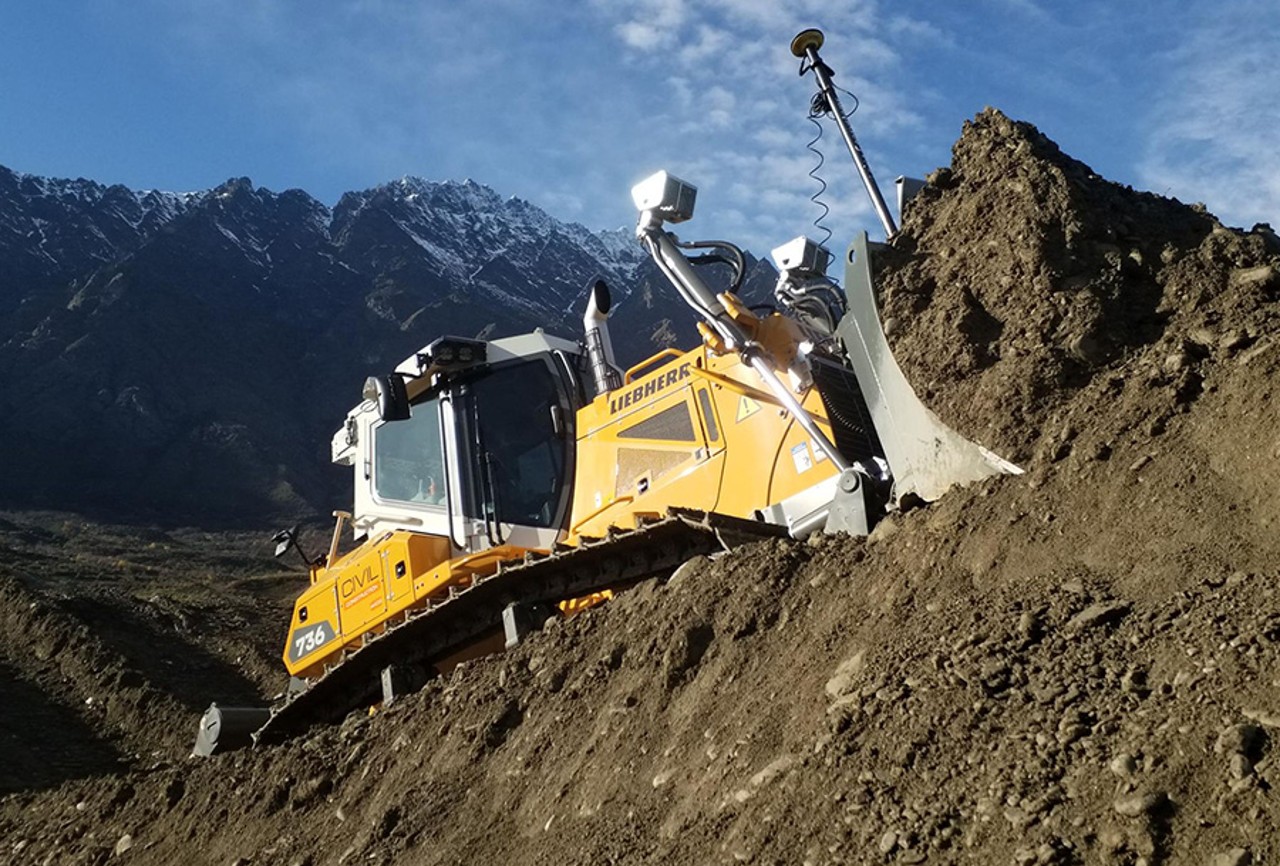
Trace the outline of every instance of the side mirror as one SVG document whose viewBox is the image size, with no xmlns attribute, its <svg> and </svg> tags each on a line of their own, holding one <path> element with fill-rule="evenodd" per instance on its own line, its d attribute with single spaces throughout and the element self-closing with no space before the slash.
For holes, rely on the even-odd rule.
<svg viewBox="0 0 1280 866">
<path fill-rule="evenodd" d="M 362 393 L 366 399 L 377 400 L 380 418 L 384 421 L 407 420 L 410 416 L 410 407 L 405 383 L 401 375 L 393 374 L 371 377 L 367 379 Z"/>
<path fill-rule="evenodd" d="M 320 563 L 319 557 L 314 559 L 308 556 L 302 548 L 298 540 L 299 527 L 296 525 L 290 528 L 277 532 L 271 539 L 275 545 L 275 558 L 283 556 L 291 548 L 295 549 L 308 567 L 313 567 Z"/>
<path fill-rule="evenodd" d="M 277 532 L 272 539 L 276 546 L 274 552 L 274 556 L 278 558 L 284 555 L 296 542 L 296 537 L 299 526 L 297 526 Z"/>
</svg>

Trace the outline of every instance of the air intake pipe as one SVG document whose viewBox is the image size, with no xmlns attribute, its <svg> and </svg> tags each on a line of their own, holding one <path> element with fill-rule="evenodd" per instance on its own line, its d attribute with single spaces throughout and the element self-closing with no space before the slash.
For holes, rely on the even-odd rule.
<svg viewBox="0 0 1280 866">
<path fill-rule="evenodd" d="M 621 387 L 621 373 L 616 364 L 607 322 L 611 301 L 609 289 L 603 280 L 597 279 L 590 289 L 588 303 L 583 319 L 585 345 L 597 394 L 602 394 Z"/>
</svg>

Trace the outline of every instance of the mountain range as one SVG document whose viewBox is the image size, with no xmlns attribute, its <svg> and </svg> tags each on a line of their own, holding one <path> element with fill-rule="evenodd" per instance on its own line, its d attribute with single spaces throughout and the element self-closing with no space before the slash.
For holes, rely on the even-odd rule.
<svg viewBox="0 0 1280 866">
<path fill-rule="evenodd" d="M 385 371 L 440 334 L 495 338 L 539 328 L 567 337 L 578 337 L 586 286 L 601 276 L 616 298 L 613 339 L 625 367 L 672 343 L 694 344 L 693 318 L 626 229 L 600 232 L 557 220 L 533 205 L 473 182 L 432 182 L 410 177 L 343 196 L 332 209 L 299 189 L 275 193 L 240 177 L 201 193 L 169 193 L 38 177 L 0 167 L 0 430 L 8 457 L 0 486 L 0 507 L 60 509 L 124 519 L 236 526 L 324 513 L 349 501 L 349 473 L 327 463 L 329 442 L 368 375 Z M 748 285 L 756 294 L 776 278 L 770 265 L 749 257 Z"/>
</svg>

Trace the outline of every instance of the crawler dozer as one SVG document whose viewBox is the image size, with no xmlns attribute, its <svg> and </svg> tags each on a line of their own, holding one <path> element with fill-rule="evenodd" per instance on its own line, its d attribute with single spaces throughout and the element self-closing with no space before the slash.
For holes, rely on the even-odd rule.
<svg viewBox="0 0 1280 866">
<path fill-rule="evenodd" d="M 662 171 L 633 189 L 639 241 L 697 318 L 702 343 L 688 350 L 667 349 L 624 370 L 615 361 L 608 330 L 609 290 L 601 281 L 590 286 L 580 342 L 535 332 L 490 342 L 443 336 L 407 358 L 389 374 L 371 378 L 332 441 L 332 459 L 354 473 L 354 506 L 338 518 L 328 553 L 308 560 L 311 580 L 296 602 L 283 655 L 292 688 L 274 709 L 211 708 L 202 719 L 195 754 L 278 740 L 378 701 L 384 702 L 463 659 L 509 646 L 546 617 L 568 615 L 640 580 L 668 574 L 687 559 L 771 536 L 803 537 L 817 531 L 867 534 L 881 516 L 908 496 L 931 501 L 952 485 L 1019 469 L 946 427 L 921 404 L 898 367 L 881 330 L 871 279 L 874 247 L 863 234 L 850 245 L 843 290 L 825 276 L 830 253 L 802 236 L 773 252 L 780 271 L 773 311 L 749 310 L 736 293 L 744 272 L 742 251 L 722 241 L 681 243 L 667 227 L 692 218 L 697 189 Z M 791 45 L 804 71 L 814 71 L 889 236 L 896 230 L 839 105 L 819 54 L 821 33 L 806 30 Z M 712 290 L 699 265 L 709 259 L 730 265 L 734 279 L 721 291 Z M 348 523 L 358 543 L 346 553 L 338 552 Z M 295 532 L 278 535 L 281 551 L 298 544 Z"/>
</svg>

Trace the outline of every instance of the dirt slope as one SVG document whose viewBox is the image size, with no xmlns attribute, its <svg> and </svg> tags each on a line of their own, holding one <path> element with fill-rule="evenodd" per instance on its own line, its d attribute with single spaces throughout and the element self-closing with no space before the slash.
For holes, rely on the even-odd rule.
<svg viewBox="0 0 1280 866">
<path fill-rule="evenodd" d="M 190 715 L 208 706 L 212 694 L 231 701 L 259 703 L 280 689 L 278 625 L 299 582 L 265 556 L 266 536 L 97 526 L 65 514 L 0 514 L 0 685 L 4 710 L 0 714 L 0 757 L 9 763 L 0 777 L 0 793 L 46 787 L 71 777 L 112 771 L 172 754 L 190 744 Z"/>
<path fill-rule="evenodd" d="M 753 863 L 1250 864 L 1280 859 L 1277 744 L 1280 728 L 1280 431 L 1273 399 L 1280 366 L 1280 246 L 1267 230 L 1228 231 L 1202 211 L 1102 181 L 1030 127 L 988 110 L 966 126 L 950 169 L 940 171 L 910 212 L 882 276 L 895 351 L 931 406 L 956 427 L 1024 464 L 1027 476 L 989 481 L 883 523 L 870 538 L 765 543 L 692 564 L 669 584 L 647 583 L 604 607 L 541 632 L 507 655 L 473 663 L 384 711 L 273 749 L 192 763 L 176 752 L 0 800 L 0 859 L 20 863 Z"/>
</svg>

